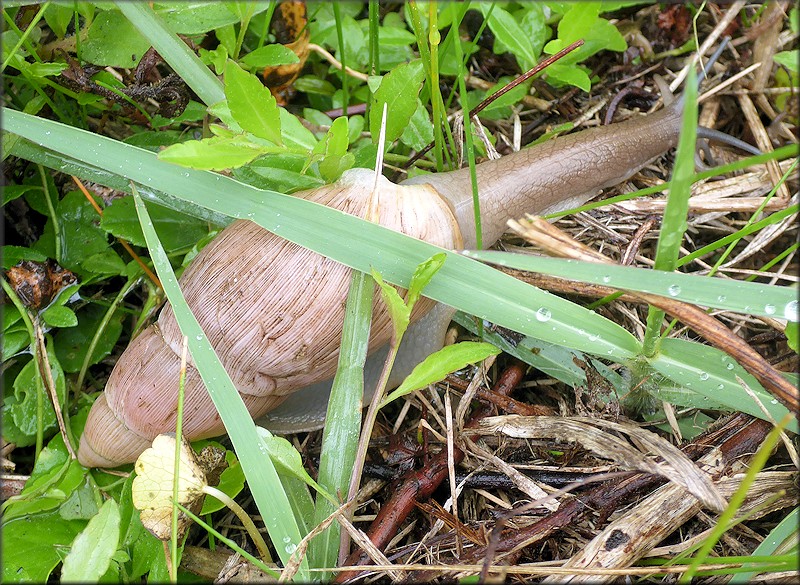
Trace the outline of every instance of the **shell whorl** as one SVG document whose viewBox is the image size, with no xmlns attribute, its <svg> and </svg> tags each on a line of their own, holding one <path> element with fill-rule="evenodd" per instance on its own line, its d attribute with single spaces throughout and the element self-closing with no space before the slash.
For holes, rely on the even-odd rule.
<svg viewBox="0 0 800 585">
<path fill-rule="evenodd" d="M 275 407 L 295 390 L 332 377 L 336 367 L 351 269 L 279 237 L 247 220 L 235 221 L 199 253 L 180 279 L 183 294 L 254 418 Z M 86 466 L 110 467 L 133 461 L 157 434 L 174 430 L 182 336 L 169 304 L 155 323 L 129 344 L 112 373 L 103 396 L 92 407 L 79 450 L 79 460 Z M 451 208 L 430 186 L 398 186 L 381 177 L 377 189 L 377 222 L 386 227 L 449 249 L 462 247 L 461 234 Z M 363 218 L 373 198 L 374 174 L 364 168 L 346 172 L 338 182 L 297 195 Z M 190 440 L 224 434 L 224 427 L 190 358 L 186 375 L 184 433 Z M 391 322 L 380 301 L 375 301 L 370 349 L 385 344 L 391 336 Z M 426 299 L 419 302 L 412 318 L 419 318 L 434 305 Z"/>
</svg>

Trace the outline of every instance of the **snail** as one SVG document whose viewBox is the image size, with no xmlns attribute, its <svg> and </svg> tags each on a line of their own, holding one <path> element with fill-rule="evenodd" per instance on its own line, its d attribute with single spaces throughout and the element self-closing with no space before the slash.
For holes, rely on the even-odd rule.
<svg viewBox="0 0 800 585">
<path fill-rule="evenodd" d="M 330 382 L 336 368 L 350 269 L 270 233 L 248 220 L 238 220 L 228 226 L 197 255 L 180 280 L 184 295 L 254 418 L 267 414 L 263 424 L 277 432 L 303 431 L 322 427 Z M 604 189 L 626 179 L 677 144 L 681 123 L 681 100 L 676 100 L 657 112 L 567 135 L 477 166 L 484 245 L 491 246 L 503 234 L 507 219 L 527 213 L 549 213 L 578 206 Z M 112 467 L 134 461 L 159 433 L 174 430 L 180 362 L 181 335 L 169 304 L 154 323 L 131 342 L 115 366 L 104 391 L 93 405 L 80 441 L 79 462 L 88 467 Z M 476 242 L 469 169 L 413 177 L 396 185 L 381 177 L 378 186 L 377 221 L 382 225 L 448 249 L 475 248 Z M 454 309 L 426 299 L 417 303 L 389 384 L 398 383 L 424 357 L 441 347 Z M 296 195 L 364 218 L 374 186 L 373 171 L 352 168 L 335 183 Z M 195 368 L 188 363 L 185 388 L 184 433 L 191 440 L 224 434 L 225 429 Z M 376 378 L 391 334 L 390 318 L 376 300 L 369 345 L 370 353 L 365 371 L 365 389 Z"/>
</svg>

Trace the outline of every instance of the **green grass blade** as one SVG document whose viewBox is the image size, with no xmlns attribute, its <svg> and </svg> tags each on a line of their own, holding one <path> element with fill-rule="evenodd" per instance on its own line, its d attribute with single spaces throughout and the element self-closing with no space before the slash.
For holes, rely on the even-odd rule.
<svg viewBox="0 0 800 585">
<path fill-rule="evenodd" d="M 694 154 L 696 147 L 697 121 L 698 113 L 696 72 L 690 68 L 684 95 L 683 121 L 676 156 L 676 160 L 670 184 L 668 198 L 660 231 L 654 266 L 655 269 L 671 272 L 676 269 L 684 234 L 688 226 L 687 221 L 694 165 Z M 649 309 L 643 343 L 643 354 L 651 358 L 658 350 L 658 345 L 665 313 L 652 305 Z"/>
<path fill-rule="evenodd" d="M 207 106 L 223 101 L 225 97 L 222 84 L 219 80 L 187 45 L 178 36 L 168 29 L 164 23 L 146 2 L 136 2 L 116 1 L 115 3 L 119 9 L 137 29 L 149 41 L 162 57 L 172 68 L 189 86 Z"/>
<path fill-rule="evenodd" d="M 364 385 L 363 369 L 367 353 L 373 302 L 374 282 L 369 276 L 354 270 L 351 280 L 343 329 L 340 356 L 328 406 L 319 470 L 319 484 L 333 495 L 347 493 L 359 439 Z M 336 567 L 339 549 L 340 529 L 339 523 L 335 523 L 322 534 L 310 542 L 309 557 L 314 568 Z M 318 497 L 314 517 L 314 524 L 319 525 L 335 510 L 329 501 Z M 322 574 L 319 578 L 323 583 L 331 578 L 331 574 Z"/>
<path fill-rule="evenodd" d="M 464 252 L 470 257 L 500 266 L 548 274 L 582 282 L 591 283 L 621 289 L 653 294 L 702 306 L 748 314 L 791 320 L 797 320 L 797 289 L 793 287 L 771 285 L 678 273 L 670 273 L 642 268 L 581 262 L 567 259 L 534 256 L 487 250 Z"/>
<path fill-rule="evenodd" d="M 177 167 L 159 160 L 150 152 L 75 128 L 5 109 L 6 129 L 61 154 L 168 194 L 229 216 L 249 219 L 280 236 L 365 273 L 375 266 L 388 282 L 406 288 L 416 266 L 443 249 L 315 203 L 270 191 L 259 190 L 219 174 Z M 444 251 L 449 258 L 426 290 L 426 296 L 529 336 L 581 351 L 617 360 L 628 360 L 639 353 L 639 342 L 625 329 L 588 310 L 451 251 Z"/>
<path fill-rule="evenodd" d="M 793 541 L 794 560 L 793 567 L 797 567 L 800 562 L 798 558 L 798 526 L 800 523 L 800 508 L 794 508 L 778 525 L 773 528 L 767 536 L 753 552 L 751 556 L 753 557 L 774 555 L 786 543 Z M 750 583 L 754 577 L 759 573 L 756 572 L 743 572 L 733 576 L 729 583 L 733 585 L 739 585 Z M 755 563 L 745 563 L 741 568 L 751 568 Z"/>
<path fill-rule="evenodd" d="M 288 499 L 282 487 L 280 479 L 269 457 L 259 447 L 261 442 L 254 423 L 234 385 L 218 358 L 183 296 L 167 256 L 156 234 L 148 213 L 140 197 L 134 192 L 136 207 L 151 256 L 182 333 L 187 336 L 189 348 L 194 362 L 224 423 L 243 468 L 251 491 L 276 549 L 284 564 L 288 562 L 291 552 L 283 543 L 292 543 L 296 546 L 302 538 Z M 309 579 L 308 566 L 305 560 L 297 576 L 304 581 Z"/>
<path fill-rule="evenodd" d="M 683 339 L 669 338 L 661 341 L 659 353 L 649 361 L 651 367 L 658 372 L 676 382 L 682 387 L 704 396 L 715 405 L 721 403 L 732 411 L 741 411 L 762 419 L 766 418 L 762 411 L 735 378 L 738 376 L 747 384 L 774 420 L 779 421 L 789 410 L 766 392 L 753 376 L 748 373 L 728 355 L 718 349 Z M 797 418 L 793 418 L 786 428 L 795 433 L 800 432 Z"/>
</svg>

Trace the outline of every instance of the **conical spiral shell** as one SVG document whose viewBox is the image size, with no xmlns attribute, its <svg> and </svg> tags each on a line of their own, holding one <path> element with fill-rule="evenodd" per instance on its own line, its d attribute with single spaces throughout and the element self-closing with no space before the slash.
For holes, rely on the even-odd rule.
<svg viewBox="0 0 800 585">
<path fill-rule="evenodd" d="M 179 281 L 187 301 L 254 418 L 272 409 L 293 391 L 331 377 L 336 368 L 350 269 L 270 233 L 250 221 L 241 220 L 233 223 L 200 252 Z M 97 400 L 90 413 L 79 450 L 79 460 L 86 466 L 110 467 L 133 461 L 157 434 L 174 430 L 180 362 L 181 335 L 171 307 L 167 305 L 155 323 L 132 342 L 120 358 L 106 386 L 105 395 Z M 462 247 L 461 235 L 450 206 L 428 185 L 399 186 L 381 178 L 377 192 L 378 222 L 384 226 L 449 249 Z M 363 218 L 371 202 L 374 173 L 360 169 L 347 172 L 339 182 L 297 195 Z M 190 363 L 186 369 L 184 433 L 190 440 L 223 434 L 224 428 L 195 367 Z M 370 339 L 370 349 L 386 344 L 391 334 L 391 321 L 377 300 Z M 425 299 L 415 307 L 414 316 L 419 317 L 433 305 Z"/>
</svg>

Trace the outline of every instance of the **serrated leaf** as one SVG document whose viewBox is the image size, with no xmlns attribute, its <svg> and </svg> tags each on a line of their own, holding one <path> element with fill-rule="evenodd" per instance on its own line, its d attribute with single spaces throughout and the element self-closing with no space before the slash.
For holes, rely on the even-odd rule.
<svg viewBox="0 0 800 585">
<path fill-rule="evenodd" d="M 406 64 L 400 65 L 383 77 L 380 86 L 374 94 L 374 98 L 370 110 L 370 132 L 372 133 L 373 143 L 377 143 L 380 129 L 384 103 L 388 106 L 386 126 L 386 143 L 390 144 L 400 136 L 409 122 L 417 107 L 417 99 L 424 76 L 424 70 L 421 60 L 417 59 Z"/>
<path fill-rule="evenodd" d="M 225 93 L 231 114 L 242 129 L 256 136 L 270 141 L 278 145 L 282 145 L 280 116 L 276 100 L 268 89 L 252 74 L 245 71 L 234 62 L 229 60 L 226 64 L 224 77 Z"/>
<path fill-rule="evenodd" d="M 381 407 L 396 399 L 412 392 L 426 387 L 445 378 L 449 374 L 461 369 L 470 364 L 481 361 L 492 355 L 500 354 L 500 350 L 491 344 L 480 342 L 460 342 L 443 348 L 427 357 L 424 361 L 416 366 L 412 372 L 395 391 L 391 392 L 384 400 Z"/>
<path fill-rule="evenodd" d="M 54 336 L 54 342 L 55 352 L 64 371 L 71 373 L 77 372 L 81 369 L 90 346 L 98 328 L 105 316 L 107 307 L 96 304 L 89 304 L 77 312 L 78 326 L 56 332 Z M 87 365 L 94 365 L 111 353 L 122 332 L 122 320 L 125 314 L 121 311 L 117 311 L 109 320 L 97 341 L 91 358 Z"/>
<path fill-rule="evenodd" d="M 150 48 L 150 42 L 144 38 L 129 20 L 119 12 L 114 10 L 106 10 L 98 13 L 88 28 L 86 40 L 81 45 L 81 58 L 87 62 L 102 66 L 129 68 L 136 67 L 143 54 Z"/>
<path fill-rule="evenodd" d="M 70 552 L 64 560 L 61 578 L 61 582 L 76 582 L 95 583 L 105 574 L 110 565 L 112 556 L 116 552 L 119 541 L 120 531 L 120 521 L 118 505 L 114 499 L 108 499 L 93 518 L 89 522 L 85 529 L 75 538 Z"/>
</svg>

